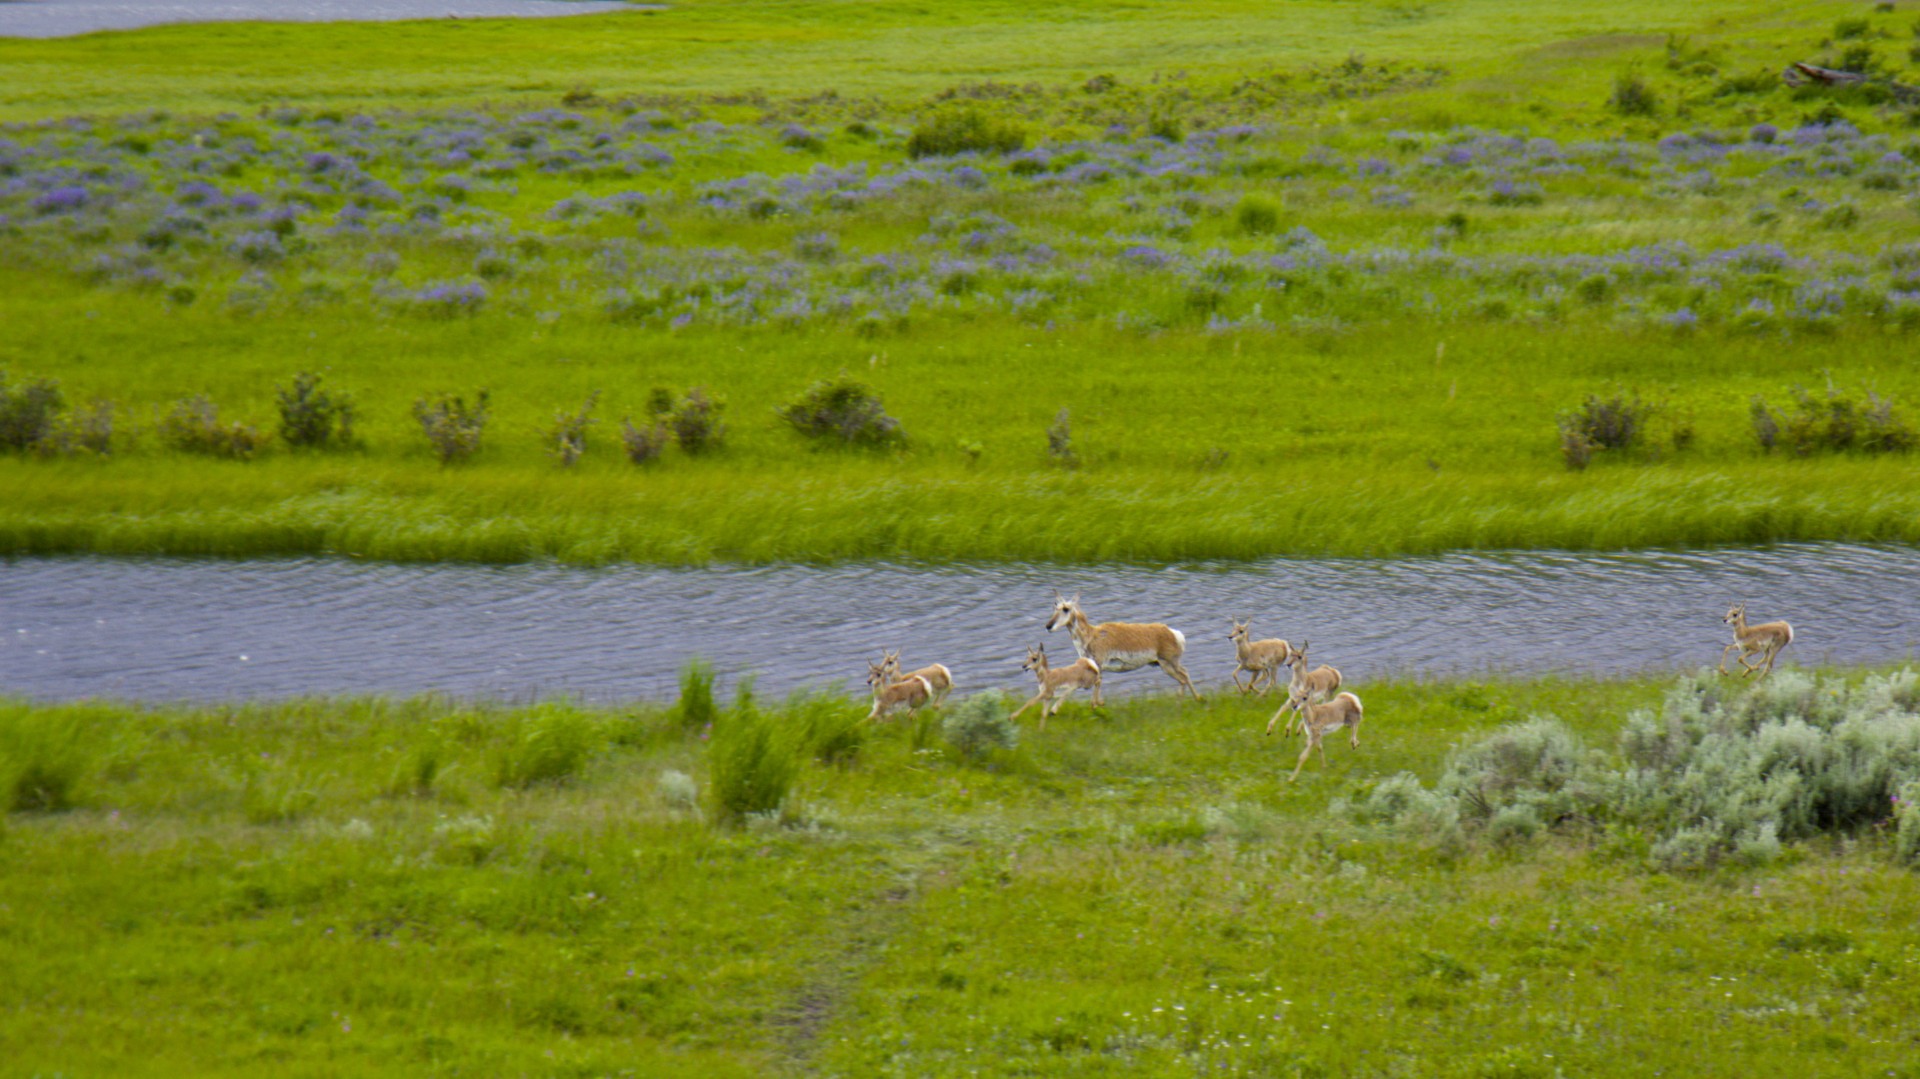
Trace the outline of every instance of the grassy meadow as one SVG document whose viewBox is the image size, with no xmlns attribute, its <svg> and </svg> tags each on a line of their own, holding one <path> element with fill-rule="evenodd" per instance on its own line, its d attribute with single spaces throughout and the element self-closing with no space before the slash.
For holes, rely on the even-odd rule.
<svg viewBox="0 0 1920 1079">
<path fill-rule="evenodd" d="M 1882 83 L 1846 92 L 1785 87 L 1776 72 L 1798 58 L 1909 79 L 1920 16 L 1900 5 L 1528 5 L 1489 3 L 1053 7 L 1040 15 L 986 3 L 878 13 L 834 5 L 694 4 L 612 17 L 362 26 L 200 26 L 1 44 L 0 214 L 0 395 L 54 386 L 41 434 L 1 422 L 0 550 L 682 563 L 866 558 L 1132 560 L 1920 538 L 1908 454 L 1919 383 L 1907 358 L 1920 317 L 1916 112 Z M 799 434 L 779 414 L 818 379 L 857 380 L 904 436 L 865 450 Z M 353 408 L 351 438 L 305 450 L 285 435 L 279 399 L 304 371 Z M 472 459 L 444 466 L 413 412 L 417 402 L 485 390 L 489 409 Z M 712 440 L 629 457 L 627 434 L 658 441 L 651 400 L 698 390 L 719 407 Z M 1570 446 L 1562 426 L 1591 402 L 1629 408 L 1623 447 Z M 585 410 L 584 442 L 559 453 L 562 421 Z"/>
<path fill-rule="evenodd" d="M 1368 715 L 1357 751 L 1340 735 L 1289 784 L 1300 740 L 1261 734 L 1271 705 L 1221 691 L 1194 705 L 1144 697 L 1006 726 L 1007 701 L 861 727 L 862 709 L 833 694 L 750 704 L 582 709 L 560 701 L 513 707 L 441 700 L 346 700 L 156 708 L 101 703 L 0 705 L 0 778 L 15 807 L 0 833 L 0 1032 L 12 1074 L 632 1074 L 771 1075 L 1126 1074 L 1543 1076 L 1593 1074 L 1913 1075 L 1920 1061 L 1911 1026 L 1920 905 L 1918 810 L 1920 742 L 1915 676 L 1782 672 L 1754 699 L 1707 680 L 1384 683 L 1361 687 Z M 1632 773 L 1581 809 L 1540 776 L 1626 758 L 1666 775 L 1664 792 L 1702 781 L 1782 812 L 1736 842 L 1701 846 L 1687 811 L 1633 817 Z M 1867 807 L 1849 822 L 1795 837 L 1791 807 L 1836 810 L 1832 768 L 1779 748 L 1810 722 L 1840 743 L 1891 747 L 1859 758 Z M 1699 753 L 1746 728 L 1769 762 L 1761 773 L 1652 764 L 1638 732 L 1677 730 L 1706 716 L 1716 729 Z M 1559 742 L 1489 768 L 1525 737 L 1473 763 L 1468 747 L 1550 712 Z M 718 792 L 745 771 L 786 776 L 766 813 Z M 1462 769 L 1479 777 L 1453 801 L 1435 796 Z M 986 715 L 992 738 L 954 730 L 963 714 Z M 1489 779 L 1540 784 L 1523 796 Z"/>
</svg>

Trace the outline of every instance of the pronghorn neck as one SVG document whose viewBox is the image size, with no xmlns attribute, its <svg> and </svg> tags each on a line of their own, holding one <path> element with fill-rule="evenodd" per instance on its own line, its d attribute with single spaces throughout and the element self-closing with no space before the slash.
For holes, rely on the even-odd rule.
<svg viewBox="0 0 1920 1079">
<path fill-rule="evenodd" d="M 1093 623 L 1076 604 L 1069 611 L 1069 633 L 1076 646 L 1076 650 L 1084 654 L 1084 646 L 1093 638 Z"/>
</svg>

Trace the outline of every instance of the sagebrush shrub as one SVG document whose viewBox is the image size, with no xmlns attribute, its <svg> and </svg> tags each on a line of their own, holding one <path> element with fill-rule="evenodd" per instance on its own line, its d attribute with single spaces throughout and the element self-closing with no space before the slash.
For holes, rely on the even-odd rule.
<svg viewBox="0 0 1920 1079">
<path fill-rule="evenodd" d="M 547 432 L 547 451 L 563 467 L 572 467 L 584 453 L 586 448 L 587 429 L 595 422 L 590 416 L 599 396 L 598 390 L 589 393 L 578 411 L 557 411 L 552 425 Z"/>
<path fill-rule="evenodd" d="M 114 438 L 115 406 L 109 401 L 100 398 L 84 408 L 56 416 L 48 432 L 32 446 L 33 452 L 43 456 L 71 456 L 86 453 L 102 456 L 110 455 Z"/>
<path fill-rule="evenodd" d="M 280 418 L 279 436 L 288 447 L 311 448 L 345 447 L 353 444 L 352 422 L 356 415 L 350 395 L 321 388 L 322 376 L 311 372 L 299 372 L 291 384 L 277 389 L 277 402 Z"/>
<path fill-rule="evenodd" d="M 726 426 L 719 418 L 725 407 L 724 401 L 709 396 L 702 387 L 693 387 L 669 414 L 668 421 L 676 442 L 684 452 L 695 455 L 717 450 L 723 442 Z"/>
<path fill-rule="evenodd" d="M 907 143 L 908 156 L 915 159 L 932 156 L 949 156 L 968 152 L 1011 154 L 1025 147 L 1027 136 L 1025 130 L 1016 122 L 995 118 L 977 108 L 937 113 L 914 128 Z"/>
<path fill-rule="evenodd" d="M 1751 411 L 1754 435 L 1764 453 L 1780 445 L 1797 456 L 1809 456 L 1817 452 L 1903 453 L 1912 450 L 1920 438 L 1894 409 L 1894 402 L 1867 390 L 1864 400 L 1858 400 L 1830 387 L 1824 399 L 1818 399 L 1799 386 L 1792 391 L 1793 411 L 1773 412 L 1759 395 L 1753 398 Z"/>
<path fill-rule="evenodd" d="M 255 427 L 240 421 L 221 423 L 216 405 L 203 394 L 177 402 L 161 420 L 158 431 L 162 445 L 177 451 L 233 459 L 249 459 L 265 446 L 269 438 Z"/>
<path fill-rule="evenodd" d="M 1047 429 L 1048 454 L 1059 464 L 1068 468 L 1078 467 L 1079 459 L 1072 445 L 1070 410 L 1064 406 L 1056 416 L 1054 421 Z"/>
<path fill-rule="evenodd" d="M 445 465 L 469 459 L 479 450 L 483 433 L 488 419 L 489 391 L 482 388 L 471 405 L 462 396 L 446 393 L 416 399 L 412 412 L 441 463 Z"/>
<path fill-rule="evenodd" d="M 994 749 L 1013 750 L 1018 744 L 1018 728 L 1011 718 L 1013 703 L 1001 693 L 989 691 L 969 695 L 948 711 L 942 719 L 941 732 L 946 741 L 965 756 L 972 757 L 982 756 Z"/>
<path fill-rule="evenodd" d="M 1594 453 L 1601 450 L 1624 451 L 1638 445 L 1656 408 L 1638 398 L 1616 393 L 1609 399 L 1590 394 L 1579 408 L 1561 415 L 1557 422 L 1563 456 L 1568 466 L 1576 470 L 1585 468 Z"/>
<path fill-rule="evenodd" d="M 905 436 L 897 419 L 886 413 L 881 400 L 869 387 L 843 373 L 834 378 L 816 381 L 778 411 L 780 415 L 794 430 L 816 441 L 873 449 L 893 447 L 904 443 Z"/>
<path fill-rule="evenodd" d="M 1658 109 L 1658 98 L 1649 84 L 1635 71 L 1627 71 L 1616 76 L 1612 93 L 1608 100 L 1609 107 L 1624 116 L 1653 116 Z"/>
</svg>

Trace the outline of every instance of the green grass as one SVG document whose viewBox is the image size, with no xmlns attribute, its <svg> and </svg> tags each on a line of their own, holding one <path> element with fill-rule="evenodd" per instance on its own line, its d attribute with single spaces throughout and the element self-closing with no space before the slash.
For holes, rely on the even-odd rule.
<svg viewBox="0 0 1920 1079">
<path fill-rule="evenodd" d="M 47 154 L 8 168 L 45 185 L 93 182 L 95 209 L 69 216 L 18 196 L 0 223 L 0 365 L 13 379 L 57 378 L 70 403 L 113 401 L 119 441 L 111 461 L 0 457 L 0 552 L 340 554 L 400 559 L 740 562 L 863 558 L 1176 560 L 1508 547 L 1630 547 L 1807 540 L 1913 541 L 1917 517 L 1898 458 L 1761 456 L 1748 422 L 1754 396 L 1781 406 L 1794 386 L 1884 395 L 1910 426 L 1920 382 L 1907 358 L 1920 317 L 1905 236 L 1914 210 L 1912 110 L 1724 80 L 1821 53 L 1852 6 L 1449 3 L 1070 5 L 1041 12 L 988 3 L 913 9 L 692 3 L 650 16 L 391 26 L 204 26 L 0 45 L 11 71 L 0 114 L 31 122 L 98 111 L 92 122 L 19 125 L 6 137 Z M 359 452 L 297 455 L 276 444 L 243 465 L 165 451 L 155 431 L 174 401 L 204 390 L 230 421 L 273 432 L 275 392 L 304 370 L 355 396 Z M 907 437 L 899 453 L 813 451 L 777 417 L 808 385 L 843 371 L 872 387 Z M 985 108 L 1024 128 L 1044 164 L 981 157 L 966 184 L 912 180 L 906 148 L 930 109 Z M 652 389 L 697 386 L 726 401 L 724 448 L 631 468 L 618 452 L 621 417 L 642 415 Z M 1571 475 L 1561 461 L 1555 419 L 1591 395 L 1627 391 L 1661 405 L 1646 448 Z M 409 411 L 423 395 L 492 391 L 493 419 L 471 465 L 439 468 Z M 1808 120 L 1845 120 L 1863 133 L 1840 149 L 1686 157 L 1655 142 L 1685 132 L 1740 146 L 1757 122 L 1791 131 Z M 275 241 L 259 217 L 172 203 L 190 178 L 297 213 Z M 868 199 L 780 201 L 782 185 L 852 168 L 902 187 Z M 585 459 L 563 472 L 545 450 L 555 415 L 600 394 Z M 1903 79 L 1908 19 L 1873 11 L 1864 41 Z M 1653 117 L 1619 116 L 1605 104 L 1617 74 L 1640 70 L 1659 104 Z M 472 314 L 419 298 L 437 286 L 486 289 Z M 1046 430 L 1067 409 L 1076 470 L 1047 455 Z M 1566 168 L 1512 156 L 1542 136 L 1579 160 Z M 1680 268 L 1640 266 L 1633 253 L 1676 242 L 1691 251 Z M 441 155 L 463 125 L 482 128 L 467 165 Z M 639 143 L 671 150 L 672 165 L 642 167 L 621 156 Z M 320 152 L 353 159 L 366 181 L 304 162 Z M 525 119 L 580 86 L 568 118 Z M 1117 169 L 1105 182 L 1065 179 L 1082 164 Z M 1730 266 L 1714 256 L 1745 249 L 1767 264 Z M 632 195 L 624 211 L 582 204 Z"/>
<path fill-rule="evenodd" d="M 1630 836 L 1571 831 L 1511 847 L 1437 847 L 1328 812 L 1403 769 L 1434 780 L 1453 748 L 1532 713 L 1557 713 L 1593 747 L 1608 748 L 1626 710 L 1655 705 L 1666 680 L 1370 683 L 1360 750 L 1338 741 L 1289 785 L 1294 746 L 1260 735 L 1272 701 L 1127 699 L 1100 713 L 1072 703 L 1042 731 L 976 760 L 943 746 L 938 717 L 880 726 L 831 764 L 805 763 L 782 818 L 712 826 L 669 772 L 709 783 L 707 743 L 663 708 L 485 707 L 435 699 L 307 701 L 223 708 L 0 705 L 0 734 L 63 726 L 87 736 L 68 811 L 14 811 L 0 832 L 0 1037 L 23 1074 L 888 1074 L 1407 1074 L 1906 1074 L 1920 876 L 1893 866 L 1882 830 L 1793 845 L 1768 865 L 1673 876 L 1648 869 Z M 498 766 L 562 720 L 585 763 L 527 786 Z M 796 734 L 863 708 L 814 700 L 762 707 Z"/>
</svg>

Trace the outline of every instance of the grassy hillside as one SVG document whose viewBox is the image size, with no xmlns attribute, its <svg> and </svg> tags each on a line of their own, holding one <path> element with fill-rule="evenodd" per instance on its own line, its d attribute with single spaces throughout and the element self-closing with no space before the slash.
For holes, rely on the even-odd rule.
<svg viewBox="0 0 1920 1079">
<path fill-rule="evenodd" d="M 694 4 L 659 13 L 517 23 L 181 28 L 0 45 L 20 121 L 0 134 L 0 394 L 4 394 L 0 551 L 358 554 L 397 558 L 749 561 L 870 557 L 1170 559 L 1833 539 L 1914 541 L 1919 517 L 1905 476 L 1920 384 L 1906 358 L 1920 320 L 1920 247 L 1907 243 L 1920 173 L 1919 114 L 1889 87 L 1914 67 L 1914 18 L 1898 6 L 1625 6 L 1346 3 L 1239 6 L 900 9 Z M 801 436 L 779 414 L 819 379 L 850 378 L 895 434 L 864 450 Z M 352 402 L 352 434 L 331 450 L 300 450 L 285 433 L 280 401 L 302 371 Z M 417 420 L 416 403 L 490 394 L 477 455 L 444 468 Z M 1883 80 L 1850 92 L 1785 87 L 1776 70 L 1796 57 L 1854 66 Z M 704 448 L 657 424 L 648 402 L 698 391 L 718 407 Z M 216 57 L 244 47 L 268 69 L 242 77 Z M 138 101 L 128 71 L 151 70 L 171 89 Z M 621 68 L 569 68 L 570 49 L 605 51 Z M 89 72 L 108 72 L 127 97 L 88 98 Z M 562 450 L 567 416 L 582 418 L 583 448 Z M 409 77 L 427 79 L 423 101 L 388 92 Z M 361 58 L 357 67 L 315 61 L 334 48 Z M 623 450 L 663 444 L 638 468 Z"/>
<path fill-rule="evenodd" d="M 1920 878 L 1898 864 L 1920 849 L 1920 813 L 1904 819 L 1897 792 L 1920 793 L 1910 762 L 1861 780 L 1868 816 L 1807 839 L 1785 822 L 1734 847 L 1689 846 L 1685 809 L 1654 819 L 1568 807 L 1568 788 L 1490 817 L 1409 796 L 1404 770 L 1432 789 L 1466 747 L 1537 712 L 1554 712 L 1604 760 L 1649 750 L 1620 733 L 1628 710 L 1663 708 L 1670 739 L 1703 690 L 1652 681 L 1362 685 L 1367 717 L 1357 751 L 1340 735 L 1289 784 L 1299 740 L 1261 734 L 1272 702 L 1129 700 L 1099 714 L 1074 704 L 1040 730 L 1028 714 L 1011 749 L 953 733 L 967 706 L 874 728 L 851 725 L 865 710 L 828 696 L 757 708 L 580 710 L 559 702 L 511 708 L 444 701 L 315 701 L 205 709 L 0 705 L 0 788 L 16 808 L 1 820 L 0 1033 L 20 1074 L 968 1074 L 1262 1074 L 1538 1075 L 1668 1071 L 1794 1075 L 1907 1074 Z M 1814 758 L 1782 755 L 1794 729 L 1833 725 L 1836 700 L 1867 716 L 1834 727 L 1835 744 L 1906 746 L 1861 758 L 1861 777 L 1915 747 L 1913 676 L 1842 687 L 1783 671 L 1757 705 L 1726 697 L 1723 715 L 1769 714 L 1770 779 L 1717 773 L 1713 787 L 1751 790 L 1754 803 L 1834 807 Z M 783 810 L 724 823 L 721 773 L 751 739 L 760 730 L 769 756 L 801 761 Z M 1542 785 L 1573 757 L 1513 757 L 1509 776 Z M 1713 770 L 1702 764 L 1660 780 L 1670 794 Z M 1794 799 L 1762 792 L 1802 783 Z"/>
</svg>

